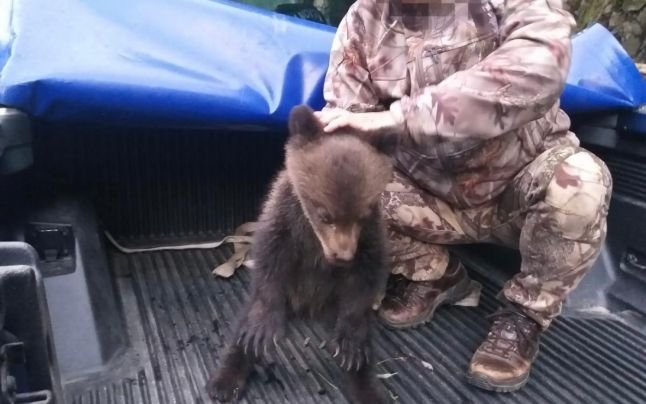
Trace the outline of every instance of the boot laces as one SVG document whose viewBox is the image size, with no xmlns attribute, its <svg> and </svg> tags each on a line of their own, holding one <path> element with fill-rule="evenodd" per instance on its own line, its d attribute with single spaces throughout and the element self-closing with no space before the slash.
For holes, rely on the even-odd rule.
<svg viewBox="0 0 646 404">
<path fill-rule="evenodd" d="M 503 309 L 486 317 L 493 319 L 493 323 L 487 337 L 485 345 L 485 349 L 491 353 L 508 358 L 511 353 L 518 354 L 520 345 L 531 338 L 532 331 L 537 327 L 536 323 L 522 314 L 514 310 L 508 309 Z"/>
</svg>

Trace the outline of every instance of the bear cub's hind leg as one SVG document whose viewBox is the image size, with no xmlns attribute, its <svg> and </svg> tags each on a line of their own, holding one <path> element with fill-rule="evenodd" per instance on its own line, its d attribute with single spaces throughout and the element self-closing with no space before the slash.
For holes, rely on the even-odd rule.
<svg viewBox="0 0 646 404">
<path fill-rule="evenodd" d="M 228 348 L 223 358 L 217 373 L 214 374 L 208 382 L 206 388 L 208 394 L 211 399 L 223 402 L 229 402 L 237 399 L 245 387 L 249 376 L 253 370 L 254 358 L 250 355 L 245 353 L 240 344 L 234 344 Z"/>
<path fill-rule="evenodd" d="M 371 287 L 362 291 L 354 288 L 354 293 L 350 290 L 343 290 L 345 286 L 351 288 L 353 282 L 348 282 L 341 287 L 342 292 L 339 301 L 339 311 L 333 334 L 333 342 L 329 348 L 341 369 L 345 393 L 350 402 L 358 404 L 375 404 L 386 403 L 390 401 L 375 374 L 374 369 L 372 347 L 372 334 L 374 327 L 374 313 L 371 308 L 374 294 Z"/>
<path fill-rule="evenodd" d="M 232 400 L 237 400 L 244 390 L 255 363 L 268 354 L 269 344 L 275 344 L 277 338 L 281 338 L 284 333 L 285 319 L 285 311 L 280 299 L 281 295 L 277 293 L 271 299 L 260 293 L 254 293 L 236 330 L 235 337 L 230 346 L 225 352 L 218 370 L 211 378 L 207 384 L 206 388 L 210 398 L 222 402 L 228 402 Z"/>
<path fill-rule="evenodd" d="M 391 402 L 388 394 L 377 378 L 373 370 L 372 366 L 365 366 L 357 371 L 353 371 L 347 372 L 344 376 L 344 389 L 347 397 L 350 402 L 356 404 L 385 404 Z"/>
</svg>

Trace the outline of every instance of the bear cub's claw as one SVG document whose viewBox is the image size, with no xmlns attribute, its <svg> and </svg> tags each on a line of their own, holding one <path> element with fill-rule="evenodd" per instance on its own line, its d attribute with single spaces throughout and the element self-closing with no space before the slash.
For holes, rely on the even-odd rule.
<svg viewBox="0 0 646 404">
<path fill-rule="evenodd" d="M 239 329 L 236 345 L 240 346 L 245 354 L 255 356 L 256 358 L 267 357 L 269 353 L 268 350 L 272 345 L 277 348 L 278 341 L 284 337 L 284 321 L 281 315 L 276 314 L 274 315 L 268 315 L 254 324 L 250 320 Z"/>
<path fill-rule="evenodd" d="M 334 339 L 334 341 L 328 347 L 332 355 L 341 369 L 345 371 L 358 371 L 369 363 L 370 357 L 370 353 L 367 347 L 366 341 L 360 339 L 347 336 L 342 336 Z"/>
</svg>

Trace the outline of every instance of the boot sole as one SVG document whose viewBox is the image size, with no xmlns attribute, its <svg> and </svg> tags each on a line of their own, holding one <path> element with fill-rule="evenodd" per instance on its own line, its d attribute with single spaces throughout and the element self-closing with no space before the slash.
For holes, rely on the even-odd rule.
<svg viewBox="0 0 646 404">
<path fill-rule="evenodd" d="M 528 374 L 517 380 L 511 381 L 504 383 L 497 383 L 492 381 L 484 376 L 467 374 L 467 381 L 472 385 L 481 389 L 495 392 L 504 393 L 508 393 L 516 391 L 522 388 L 526 384 L 529 379 L 529 374 Z"/>
<path fill-rule="evenodd" d="M 420 318 L 421 319 L 411 322 L 398 324 L 389 322 L 381 316 L 380 318 L 385 326 L 391 329 L 395 329 L 416 328 L 431 321 L 437 308 L 443 305 L 445 305 L 459 302 L 470 295 L 472 291 L 472 282 L 469 277 L 466 277 L 458 283 L 444 292 L 440 293 L 434 303 Z"/>
<path fill-rule="evenodd" d="M 467 378 L 467 382 L 476 387 L 493 392 L 506 393 L 514 392 L 522 388 L 528 381 L 530 377 L 531 371 L 519 378 L 504 382 L 495 382 L 483 375 L 476 375 L 471 373 L 467 373 L 466 378 Z M 532 358 L 532 364 L 536 359 L 540 350 L 537 349 Z"/>
</svg>

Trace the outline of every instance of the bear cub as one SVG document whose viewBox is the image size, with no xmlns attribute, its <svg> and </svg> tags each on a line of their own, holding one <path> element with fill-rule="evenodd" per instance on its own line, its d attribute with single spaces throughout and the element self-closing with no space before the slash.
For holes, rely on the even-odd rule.
<svg viewBox="0 0 646 404">
<path fill-rule="evenodd" d="M 371 349 L 371 332 L 375 319 L 372 305 L 384 288 L 390 271 L 385 232 L 380 209 L 380 195 L 392 177 L 392 161 L 389 156 L 396 144 L 393 136 L 362 136 L 347 134 L 326 134 L 309 106 L 301 105 L 291 111 L 289 119 L 289 137 L 285 146 L 285 165 L 274 181 L 259 218 L 260 227 L 255 234 L 250 253 L 253 261 L 249 299 L 239 316 L 234 336 L 223 355 L 218 371 L 211 377 L 206 388 L 211 399 L 225 402 L 238 398 L 243 391 L 254 364 L 262 359 L 270 345 L 276 344 L 284 337 L 286 324 L 293 318 L 320 322 L 330 334 L 326 346 L 343 371 L 342 385 L 350 402 L 371 403 L 385 402 L 385 396 L 373 372 Z"/>
</svg>

